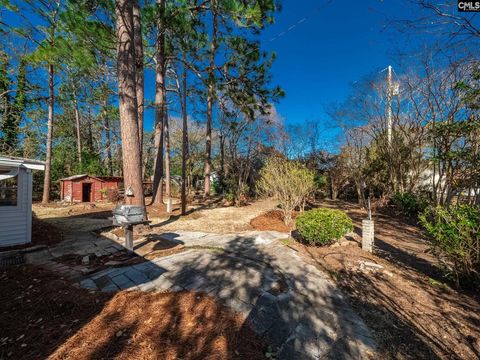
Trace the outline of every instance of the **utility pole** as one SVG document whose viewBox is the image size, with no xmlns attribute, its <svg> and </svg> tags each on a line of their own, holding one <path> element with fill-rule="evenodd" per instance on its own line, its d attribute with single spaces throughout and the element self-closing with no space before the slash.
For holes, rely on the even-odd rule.
<svg viewBox="0 0 480 360">
<path fill-rule="evenodd" d="M 392 76 L 392 66 L 390 65 L 388 66 L 387 83 L 387 135 L 388 145 L 391 146 L 392 140 L 392 97 L 393 93 Z"/>
</svg>

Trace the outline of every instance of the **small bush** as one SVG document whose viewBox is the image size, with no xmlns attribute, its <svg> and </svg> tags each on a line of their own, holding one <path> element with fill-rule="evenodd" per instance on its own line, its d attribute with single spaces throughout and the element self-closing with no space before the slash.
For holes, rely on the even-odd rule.
<svg viewBox="0 0 480 360">
<path fill-rule="evenodd" d="M 427 208 L 428 204 L 428 200 L 411 192 L 407 192 L 403 193 L 396 193 L 391 199 L 391 203 L 400 210 L 403 214 L 410 216 L 418 216 L 418 214 L 422 212 Z"/>
<path fill-rule="evenodd" d="M 297 217 L 296 222 L 297 230 L 304 240 L 313 245 L 325 245 L 333 242 L 339 239 L 349 232 L 353 230 L 353 224 L 351 219 L 341 210 L 323 209 L 314 209 L 305 212 Z"/>
<path fill-rule="evenodd" d="M 440 206 L 426 209 L 420 216 L 420 221 L 430 237 L 430 241 L 435 252 L 445 266 L 448 271 L 448 275 L 452 276 L 457 285 L 464 284 L 472 285 L 470 284 L 480 285 L 480 208 L 468 205 L 460 205 L 448 208 Z"/>
<path fill-rule="evenodd" d="M 218 195 L 222 193 L 223 189 L 223 187 L 221 183 L 218 179 L 215 179 L 212 183 L 212 188 L 215 195 Z"/>
<path fill-rule="evenodd" d="M 123 197 L 120 192 L 117 188 L 108 188 L 106 192 L 107 200 L 112 203 L 117 203 L 123 200 Z"/>
<path fill-rule="evenodd" d="M 245 183 L 239 184 L 237 180 L 233 178 L 226 178 L 225 182 L 223 190 L 224 190 L 224 198 L 228 201 L 235 204 L 235 206 L 242 206 L 247 203 L 250 191 L 249 186 Z"/>
<path fill-rule="evenodd" d="M 316 174 L 314 178 L 315 187 L 316 189 L 314 193 L 315 198 L 319 198 L 322 199 L 326 197 L 326 194 L 328 186 L 328 181 L 326 176 L 322 175 Z"/>
</svg>

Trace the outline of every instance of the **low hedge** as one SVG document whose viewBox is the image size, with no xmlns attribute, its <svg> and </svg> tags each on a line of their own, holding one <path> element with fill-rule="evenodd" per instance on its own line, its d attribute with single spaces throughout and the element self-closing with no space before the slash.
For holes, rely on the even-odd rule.
<svg viewBox="0 0 480 360">
<path fill-rule="evenodd" d="M 325 245 L 334 242 L 353 230 L 353 221 L 343 212 L 344 211 L 320 208 L 307 211 L 298 216 L 296 220 L 296 229 L 305 241 L 312 245 Z"/>
<path fill-rule="evenodd" d="M 415 194 L 411 192 L 407 192 L 403 193 L 396 193 L 391 199 L 391 203 L 404 214 L 408 216 L 416 217 L 420 213 L 424 211 L 428 206 L 428 200 L 420 195 Z"/>
</svg>

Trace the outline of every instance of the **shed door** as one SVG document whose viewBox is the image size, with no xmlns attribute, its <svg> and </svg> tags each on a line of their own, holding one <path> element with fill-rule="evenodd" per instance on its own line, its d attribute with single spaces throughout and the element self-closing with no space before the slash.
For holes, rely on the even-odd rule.
<svg viewBox="0 0 480 360">
<path fill-rule="evenodd" d="M 91 202 L 92 200 L 92 183 L 82 183 L 82 202 Z"/>
</svg>

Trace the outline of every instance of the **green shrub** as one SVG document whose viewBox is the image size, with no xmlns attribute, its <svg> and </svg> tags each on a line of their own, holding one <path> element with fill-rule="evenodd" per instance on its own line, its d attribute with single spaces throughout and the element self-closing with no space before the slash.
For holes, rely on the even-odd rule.
<svg viewBox="0 0 480 360">
<path fill-rule="evenodd" d="M 460 205 L 448 208 L 440 206 L 433 208 L 427 208 L 419 217 L 421 223 L 429 235 L 432 246 L 436 254 L 444 264 L 446 269 L 458 285 L 463 284 L 480 284 L 480 207 L 465 205 Z"/>
<path fill-rule="evenodd" d="M 322 199 L 326 197 L 326 194 L 328 186 L 328 181 L 326 176 L 322 175 L 316 174 L 314 178 L 315 188 L 314 196 L 318 199 Z"/>
<path fill-rule="evenodd" d="M 347 233 L 354 229 L 352 221 L 343 211 L 339 210 L 325 209 L 321 208 L 307 211 L 297 217 L 296 222 L 297 230 L 304 240 L 313 245 L 325 245 L 333 242 L 339 239 Z"/>
<path fill-rule="evenodd" d="M 222 193 L 223 189 L 223 187 L 221 183 L 218 179 L 215 179 L 212 183 L 212 188 L 215 195 L 218 195 Z"/>
<path fill-rule="evenodd" d="M 315 185 L 317 189 L 322 189 L 326 188 L 328 184 L 327 177 L 324 175 L 315 174 L 314 179 Z"/>
<path fill-rule="evenodd" d="M 239 184 L 235 178 L 227 178 L 225 181 L 223 190 L 224 192 L 224 197 L 227 201 L 232 202 L 237 206 L 241 206 L 246 203 L 249 196 L 250 190 L 248 184 L 244 183 Z"/>
<path fill-rule="evenodd" d="M 411 192 L 406 192 L 404 193 L 396 193 L 391 199 L 391 203 L 400 210 L 403 214 L 410 216 L 416 216 L 427 208 L 428 204 L 428 200 L 422 197 Z"/>
</svg>

